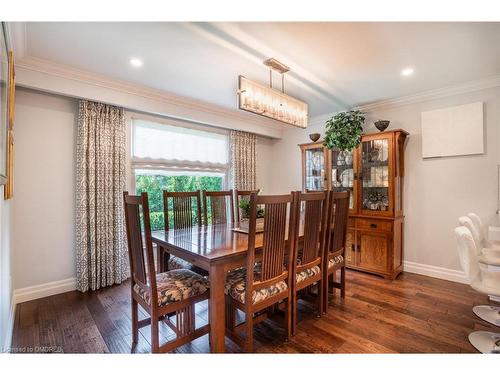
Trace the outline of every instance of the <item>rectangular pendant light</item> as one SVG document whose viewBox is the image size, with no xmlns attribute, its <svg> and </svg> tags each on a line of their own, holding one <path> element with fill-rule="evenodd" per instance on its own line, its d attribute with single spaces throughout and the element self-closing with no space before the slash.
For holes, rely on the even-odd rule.
<svg viewBox="0 0 500 375">
<path fill-rule="evenodd" d="M 275 89 L 250 80 L 240 75 L 239 78 L 238 103 L 239 109 L 247 111 L 302 128 L 306 128 L 308 121 L 308 104 Z"/>
</svg>

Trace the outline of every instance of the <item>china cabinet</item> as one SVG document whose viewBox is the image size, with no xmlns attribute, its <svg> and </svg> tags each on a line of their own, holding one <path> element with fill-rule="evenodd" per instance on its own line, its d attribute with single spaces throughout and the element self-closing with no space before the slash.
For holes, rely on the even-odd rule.
<svg viewBox="0 0 500 375">
<path fill-rule="evenodd" d="M 348 230 L 346 245 L 346 263 L 349 268 L 370 272 L 392 279 L 403 270 L 403 227 L 404 223 L 403 202 L 404 155 L 405 142 L 408 134 L 405 130 L 394 130 L 368 135 L 363 135 L 361 144 L 351 152 L 326 149 L 320 142 L 301 144 L 302 160 L 303 191 L 312 191 L 330 189 L 337 191 L 350 191 L 350 204 Z"/>
</svg>

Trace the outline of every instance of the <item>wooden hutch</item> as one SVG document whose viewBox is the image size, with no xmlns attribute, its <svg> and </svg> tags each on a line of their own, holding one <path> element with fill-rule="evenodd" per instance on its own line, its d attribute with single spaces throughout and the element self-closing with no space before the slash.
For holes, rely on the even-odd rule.
<svg viewBox="0 0 500 375">
<path fill-rule="evenodd" d="M 380 275 L 393 280 L 403 269 L 403 230 L 404 220 L 403 205 L 404 151 L 405 143 L 408 133 L 403 130 L 393 130 L 375 134 L 363 135 L 361 144 L 351 152 L 341 152 L 337 150 L 329 150 L 324 147 L 321 141 L 313 143 L 301 144 L 302 158 L 303 191 L 330 189 L 337 191 L 349 190 L 351 194 L 346 249 L 346 265 L 350 268 Z"/>
</svg>

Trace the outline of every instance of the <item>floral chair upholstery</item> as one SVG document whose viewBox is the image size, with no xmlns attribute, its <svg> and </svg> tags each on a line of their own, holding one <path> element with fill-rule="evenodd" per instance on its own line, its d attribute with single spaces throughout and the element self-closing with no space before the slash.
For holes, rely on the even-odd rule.
<svg viewBox="0 0 500 375">
<path fill-rule="evenodd" d="M 206 278 L 208 278 L 208 272 L 201 268 L 197 267 L 181 258 L 173 256 L 170 256 L 168 263 L 168 270 L 187 269 L 192 271 L 205 277 Z"/>
<path fill-rule="evenodd" d="M 179 301 L 202 294 L 209 289 L 209 283 L 207 279 L 192 271 L 185 269 L 178 269 L 165 272 L 156 275 L 158 298 L 158 304 L 160 307 L 175 302 Z M 149 292 L 141 288 L 137 283 L 134 287 L 134 291 L 140 295 L 145 300 L 148 305 L 150 304 L 150 297 Z"/>
<path fill-rule="evenodd" d="M 320 273 L 321 271 L 319 267 L 320 266 L 314 266 L 314 267 L 302 270 L 302 271 L 296 273 L 296 283 L 299 283 L 311 277 Z M 302 264 L 302 260 L 303 254 L 302 249 L 301 247 L 298 251 L 297 258 L 297 265 L 301 265 Z"/>
<path fill-rule="evenodd" d="M 315 267 L 308 268 L 296 273 L 296 282 L 299 283 L 311 277 L 320 273 L 321 272 L 319 266 L 313 266 Z"/>
<path fill-rule="evenodd" d="M 246 268 L 239 268 L 228 273 L 225 286 L 225 293 L 241 303 L 245 303 L 246 281 Z M 288 287 L 286 282 L 282 280 L 265 288 L 253 291 L 252 296 L 252 304 L 255 304 L 286 290 Z M 254 273 L 254 279 L 256 280 L 260 279 L 260 268 L 257 264 Z"/>
<path fill-rule="evenodd" d="M 336 255 L 336 256 L 329 260 L 328 267 L 329 268 L 331 268 L 338 264 L 339 264 L 344 261 L 344 259 L 343 255 Z"/>
<path fill-rule="evenodd" d="M 168 269 L 170 270 L 185 269 L 189 269 L 193 266 L 188 262 L 181 258 L 173 256 L 170 256 L 170 257 L 168 261 Z"/>
</svg>

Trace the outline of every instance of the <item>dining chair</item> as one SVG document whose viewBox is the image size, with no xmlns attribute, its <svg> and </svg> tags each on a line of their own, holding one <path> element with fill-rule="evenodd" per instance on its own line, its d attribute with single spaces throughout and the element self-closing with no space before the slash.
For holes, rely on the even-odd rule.
<svg viewBox="0 0 500 375">
<path fill-rule="evenodd" d="M 208 222 L 209 217 L 211 224 L 215 224 L 230 223 L 234 222 L 234 203 L 233 190 L 221 191 L 210 191 L 202 190 L 203 204 L 203 214 L 204 224 L 208 226 L 209 220 Z"/>
<path fill-rule="evenodd" d="M 249 201 L 251 193 L 255 193 L 254 192 L 259 195 L 260 189 L 254 190 L 240 190 L 236 189 L 235 192 L 236 213 L 236 221 L 240 222 L 241 218 L 241 211 L 240 206 L 241 198 L 248 199 Z"/>
<path fill-rule="evenodd" d="M 139 328 L 149 325 L 151 326 L 151 348 L 153 353 L 170 351 L 203 335 L 209 333 L 210 324 L 208 324 L 196 329 L 195 322 L 196 318 L 194 304 L 209 299 L 209 285 L 207 279 L 187 269 L 173 270 L 157 274 L 155 270 L 151 233 L 150 216 L 147 193 L 143 193 L 139 196 L 133 196 L 124 191 L 124 200 L 125 218 L 131 279 L 132 335 L 132 350 L 134 350 L 138 341 Z M 169 341 L 161 346 L 159 344 L 159 319 L 167 324 L 175 333 L 175 339 Z M 150 318 L 139 320 L 138 315 L 138 304 L 149 314 Z M 168 315 L 175 316 L 175 325 Z M 144 235 L 140 232 L 143 226 Z"/>
<path fill-rule="evenodd" d="M 487 237 L 486 232 L 486 228 L 483 227 L 482 221 L 478 215 L 470 212 L 467 216 L 461 216 L 458 220 L 460 225 L 467 227 L 471 232 L 473 236 L 475 242 L 478 249 L 487 256 L 500 257 L 500 241 L 490 241 Z"/>
<path fill-rule="evenodd" d="M 468 213 L 467 215 L 471 220 L 475 230 L 475 233 L 471 233 L 474 235 L 472 236 L 477 235 L 478 245 L 483 248 L 500 251 L 500 241 L 493 241 L 488 239 L 487 232 L 487 228 L 483 224 L 481 218 L 477 214 L 473 213 Z"/>
<path fill-rule="evenodd" d="M 302 215 L 303 227 L 303 236 L 299 242 L 300 226 L 300 220 L 296 220 L 293 240 L 295 244 L 292 268 L 295 276 L 292 291 L 292 334 L 296 334 L 297 320 L 297 302 L 301 295 L 310 291 L 311 287 L 315 284 L 317 285 L 317 299 L 318 317 L 320 317 L 323 311 L 323 254 L 325 247 L 326 236 L 328 232 L 327 222 L 329 213 L 328 208 L 330 192 L 328 191 L 305 193 L 298 191 L 294 193 L 296 197 L 296 210 L 295 217 L 300 218 Z"/>
<path fill-rule="evenodd" d="M 164 221 L 164 227 L 167 232 L 170 229 L 180 229 L 194 226 L 195 225 L 202 226 L 201 211 L 201 199 L 200 190 L 189 192 L 171 192 L 163 189 Z M 162 251 L 158 248 L 158 262 L 162 262 L 168 266 L 168 270 L 175 269 L 191 269 L 192 265 L 188 262 L 178 257 L 172 256 L 167 252 Z"/>
<path fill-rule="evenodd" d="M 327 236 L 326 246 L 324 254 L 324 268 L 326 272 L 324 273 L 323 306 L 325 314 L 328 308 L 328 297 L 330 287 L 333 292 L 336 287 L 341 290 L 341 298 L 345 298 L 345 290 L 346 286 L 345 275 L 346 270 L 345 257 L 345 251 L 348 221 L 349 199 L 349 190 L 342 192 L 330 192 L 330 199 L 328 219 L 329 224 L 328 226 L 330 230 Z M 340 282 L 334 281 L 338 270 L 340 270 Z"/>
<path fill-rule="evenodd" d="M 296 225 L 295 208 L 296 202 L 294 194 L 267 196 L 262 196 L 252 193 L 250 199 L 249 231 L 248 236 L 248 250 L 246 258 L 246 266 L 229 272 L 227 276 L 225 287 L 226 300 L 226 335 L 248 352 L 253 352 L 253 326 L 267 317 L 266 309 L 280 302 L 285 308 L 285 320 L 287 339 L 291 336 L 291 307 L 292 263 L 294 242 L 286 240 L 293 238 Z M 257 206 L 262 206 L 264 210 L 264 227 L 263 232 L 257 234 Z M 245 313 L 245 322 L 235 325 L 237 309 Z M 240 333 L 245 333 L 243 338 Z"/>
<path fill-rule="evenodd" d="M 500 266 L 500 262 L 492 263 L 482 257 L 480 248 L 478 249 L 472 233 L 466 226 L 459 226 L 454 230 L 459 258 L 461 266 L 470 285 L 477 292 L 490 296 L 500 296 L 500 273 L 490 266 Z M 488 331 L 474 331 L 469 334 L 468 338 L 470 342 L 476 349 L 482 353 L 500 353 L 500 333 Z M 500 310 L 495 306 L 482 305 L 480 306 L 474 306 L 472 310 L 478 317 L 498 327 L 500 326 Z"/>
<path fill-rule="evenodd" d="M 468 215 L 466 216 L 462 216 L 458 218 L 459 225 L 464 226 L 470 231 L 473 237 L 474 242 L 478 251 L 483 257 L 490 258 L 500 258 L 500 248 L 493 242 L 487 240 L 481 233 L 481 229 L 477 227 L 477 222 Z"/>
</svg>

